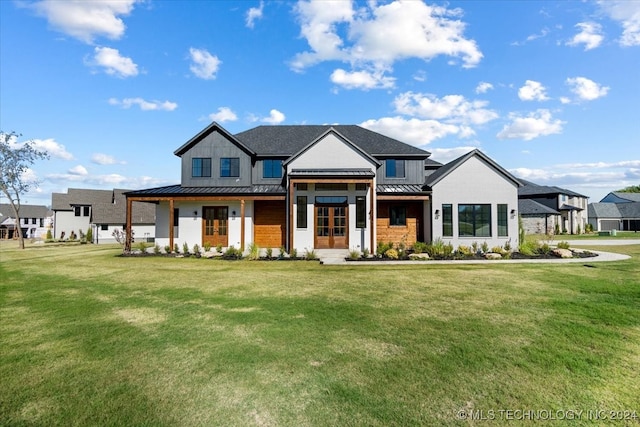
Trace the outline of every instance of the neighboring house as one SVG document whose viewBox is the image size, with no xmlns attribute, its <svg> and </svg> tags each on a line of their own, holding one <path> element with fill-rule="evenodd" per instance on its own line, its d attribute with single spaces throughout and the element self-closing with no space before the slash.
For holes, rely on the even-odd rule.
<svg viewBox="0 0 640 427">
<path fill-rule="evenodd" d="M 20 217 L 20 227 L 23 237 L 28 238 L 45 238 L 47 229 L 51 226 L 51 222 L 52 212 L 46 206 L 38 205 L 21 205 L 19 213 Z M 11 204 L 0 204 L 0 239 L 7 239 L 18 238 L 15 234 L 16 226 L 16 219 Z"/>
<path fill-rule="evenodd" d="M 54 239 L 69 238 L 72 232 L 79 236 L 91 229 L 94 243 L 114 243 L 113 231 L 117 229 L 121 230 L 125 227 L 127 206 L 124 194 L 127 190 L 118 189 L 110 190 L 75 189 L 71 188 L 65 193 L 52 193 L 52 208 L 54 212 Z M 155 208 L 145 203 L 135 203 L 133 209 L 132 224 L 135 238 L 140 241 L 153 241 L 155 228 Z"/>
<path fill-rule="evenodd" d="M 491 246 L 502 245 L 517 236 L 517 180 L 482 153 L 476 150 L 444 166 L 427 158 L 431 153 L 355 125 L 339 125 L 261 126 L 233 135 L 216 123 L 212 123 L 173 153 L 182 159 L 182 184 L 128 192 L 127 203 L 146 202 L 156 204 L 156 242 L 160 245 L 205 245 L 244 248 L 253 242 L 262 248 L 294 248 L 301 254 L 305 250 L 333 248 L 375 251 L 378 242 L 392 242 L 410 247 L 416 242 L 440 238 L 455 244 L 487 241 Z"/>
<path fill-rule="evenodd" d="M 531 203 L 523 203 L 520 210 L 525 230 L 530 230 L 535 233 L 552 234 L 556 231 L 556 223 L 559 231 L 574 234 L 584 233 L 587 222 L 587 215 L 588 197 L 570 190 L 554 186 L 545 186 L 521 179 L 523 186 L 518 189 L 518 197 L 521 203 L 524 200 L 531 200 L 550 209 L 548 210 Z"/>
<path fill-rule="evenodd" d="M 595 231 L 625 230 L 628 231 L 640 231 L 640 193 L 611 192 L 598 203 L 592 203 L 588 205 L 589 221 Z"/>
</svg>

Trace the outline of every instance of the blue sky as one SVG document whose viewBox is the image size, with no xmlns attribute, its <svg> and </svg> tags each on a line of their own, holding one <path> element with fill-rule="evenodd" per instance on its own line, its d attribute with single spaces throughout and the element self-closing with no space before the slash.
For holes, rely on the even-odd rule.
<svg viewBox="0 0 640 427">
<path fill-rule="evenodd" d="M 27 178 L 40 180 L 39 188 L 24 196 L 23 203 L 50 205 L 50 194 L 73 188 L 146 188 L 179 183 L 180 164 L 172 152 L 215 119 L 233 134 L 262 124 L 358 124 L 430 151 L 433 159 L 445 163 L 477 147 L 515 175 L 545 185 L 557 185 L 588 195 L 594 203 L 610 191 L 640 183 L 640 1 L 452 1 L 448 2 L 398 1 L 195 1 L 131 0 L 85 1 L 44 0 L 40 1 L 0 1 L 0 130 L 23 134 L 14 144 L 30 140 L 51 154 L 50 160 L 36 162 Z"/>
</svg>

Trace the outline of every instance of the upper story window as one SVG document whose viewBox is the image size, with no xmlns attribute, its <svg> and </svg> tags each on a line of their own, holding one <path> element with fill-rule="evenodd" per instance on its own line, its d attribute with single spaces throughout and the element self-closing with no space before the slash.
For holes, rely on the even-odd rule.
<svg viewBox="0 0 640 427">
<path fill-rule="evenodd" d="M 220 177 L 240 177 L 239 167 L 240 169 L 239 158 L 220 158 Z"/>
<path fill-rule="evenodd" d="M 282 178 L 282 160 L 268 159 L 263 160 L 263 178 Z"/>
<path fill-rule="evenodd" d="M 387 159 L 385 162 L 385 178 L 405 178 L 405 160 Z"/>
<path fill-rule="evenodd" d="M 211 158 L 192 158 L 192 177 L 211 177 Z"/>
</svg>

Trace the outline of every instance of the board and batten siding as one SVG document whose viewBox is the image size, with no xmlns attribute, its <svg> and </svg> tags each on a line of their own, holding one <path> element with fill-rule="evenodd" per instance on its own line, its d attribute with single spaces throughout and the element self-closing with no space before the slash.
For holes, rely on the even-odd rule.
<svg viewBox="0 0 640 427">
<path fill-rule="evenodd" d="M 416 159 L 405 159 L 405 178 L 386 178 L 386 164 L 385 159 L 377 159 L 383 163 L 377 170 L 377 182 L 380 184 L 423 184 L 425 176 L 424 171 L 424 159 L 414 160 Z M 403 160 L 400 156 L 395 160 Z"/>
<path fill-rule="evenodd" d="M 489 247 L 502 246 L 510 239 L 512 247 L 517 247 L 518 239 L 518 220 L 517 216 L 518 202 L 517 185 L 479 158 L 474 156 L 470 158 L 434 185 L 432 195 L 431 219 L 433 226 L 433 239 L 441 238 L 445 242 L 449 242 L 456 248 L 461 245 L 470 246 L 474 241 L 481 245 L 486 241 Z M 459 204 L 491 204 L 491 237 L 459 237 L 458 208 Z M 444 204 L 452 204 L 453 236 L 449 237 L 443 236 L 442 212 Z M 507 204 L 508 236 L 498 238 L 498 215 L 497 204 Z M 437 219 L 434 214 L 436 210 L 441 211 Z M 515 215 L 511 215 L 511 210 L 516 210 Z"/>
<path fill-rule="evenodd" d="M 212 132 L 205 137 L 181 156 L 182 160 L 182 186 L 187 187 L 241 186 L 247 186 L 251 184 L 252 169 L 251 157 L 244 151 L 218 132 Z M 212 165 L 211 177 L 192 177 L 192 158 L 212 158 Z M 239 177 L 220 177 L 220 158 L 239 158 L 240 169 L 239 170 Z"/>
</svg>

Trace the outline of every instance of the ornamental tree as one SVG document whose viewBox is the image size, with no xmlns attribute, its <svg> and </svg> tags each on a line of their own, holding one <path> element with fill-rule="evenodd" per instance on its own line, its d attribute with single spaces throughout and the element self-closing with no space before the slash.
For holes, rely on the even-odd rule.
<svg viewBox="0 0 640 427">
<path fill-rule="evenodd" d="M 13 141 L 22 135 L 13 132 L 7 133 L 0 131 L 0 190 L 3 196 L 7 198 L 15 214 L 15 231 L 18 235 L 19 247 L 24 250 L 24 239 L 20 225 L 20 216 L 21 196 L 28 192 L 33 186 L 37 186 L 37 182 L 26 179 L 25 174 L 29 168 L 36 160 L 49 158 L 48 152 L 36 149 L 32 140 L 19 144 L 12 144 Z"/>
</svg>

